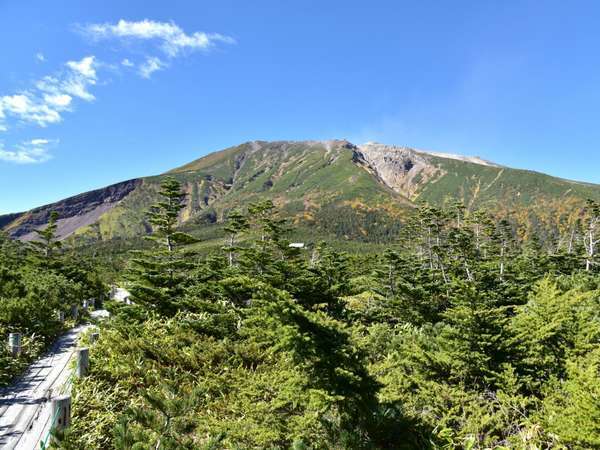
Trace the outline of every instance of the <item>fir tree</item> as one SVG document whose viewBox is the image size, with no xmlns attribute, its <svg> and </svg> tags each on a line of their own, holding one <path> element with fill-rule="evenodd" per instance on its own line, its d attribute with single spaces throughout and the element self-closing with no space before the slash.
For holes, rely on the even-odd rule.
<svg viewBox="0 0 600 450">
<path fill-rule="evenodd" d="M 244 249 L 242 263 L 245 269 L 250 270 L 257 276 L 268 277 L 276 274 L 275 262 L 279 261 L 284 261 L 287 256 L 297 254 L 297 249 L 289 249 L 289 241 L 284 237 L 288 230 L 285 225 L 285 220 L 280 218 L 272 201 L 268 200 L 260 202 L 252 203 L 248 206 L 249 222 L 252 228 L 252 232 L 256 237 L 252 246 Z"/>
<path fill-rule="evenodd" d="M 484 386 L 493 382 L 500 370 L 501 364 L 506 361 L 507 355 L 504 349 L 508 335 L 507 327 L 508 319 L 507 308 L 498 305 L 493 296 L 481 294 L 472 283 L 459 282 L 455 289 L 455 293 L 450 307 L 443 313 L 444 321 L 451 326 L 445 329 L 443 335 L 447 341 L 445 345 L 449 349 L 455 378 L 465 380 L 475 386 Z"/>
<path fill-rule="evenodd" d="M 180 211 L 185 207 L 184 202 L 186 195 L 181 189 L 181 185 L 179 181 L 172 177 L 166 177 L 161 183 L 161 189 L 158 194 L 163 198 L 149 209 L 148 216 L 148 221 L 153 227 L 153 232 L 148 238 L 165 247 L 169 253 L 176 251 L 177 246 L 186 245 L 197 241 L 188 234 L 177 231 L 177 229 Z"/>
<path fill-rule="evenodd" d="M 498 266 L 500 279 L 504 277 L 506 270 L 507 262 L 514 244 L 515 238 L 513 228 L 509 221 L 506 218 L 499 221 L 495 232 L 492 238 L 493 242 L 495 245 L 499 260 Z"/>
<path fill-rule="evenodd" d="M 162 314 L 170 315 L 175 313 L 178 308 L 177 303 L 184 291 L 185 271 L 192 268 L 193 264 L 181 254 L 180 249 L 184 246 L 197 241 L 192 236 L 177 230 L 179 213 L 184 207 L 183 201 L 186 195 L 181 191 L 181 184 L 174 178 L 168 177 L 163 180 L 159 194 L 163 198 L 151 207 L 149 213 L 149 221 L 153 226 L 153 234 L 147 237 L 158 245 L 158 249 L 134 252 L 135 257 L 131 260 L 128 274 L 129 288 L 135 303 L 152 309 Z"/>
<path fill-rule="evenodd" d="M 249 228 L 249 223 L 247 217 L 238 210 L 233 210 L 228 217 L 227 223 L 224 229 L 229 236 L 227 249 L 229 265 L 231 267 L 235 264 L 236 251 L 240 250 L 236 245 L 236 240 L 238 235 Z"/>
<path fill-rule="evenodd" d="M 37 250 L 41 256 L 43 261 L 46 265 L 50 264 L 56 250 L 61 248 L 62 244 L 58 239 L 57 234 L 58 225 L 57 222 L 59 217 L 58 212 L 52 211 L 50 214 L 47 226 L 41 230 L 34 230 L 40 240 L 36 241 L 32 241 L 32 244 Z"/>
</svg>

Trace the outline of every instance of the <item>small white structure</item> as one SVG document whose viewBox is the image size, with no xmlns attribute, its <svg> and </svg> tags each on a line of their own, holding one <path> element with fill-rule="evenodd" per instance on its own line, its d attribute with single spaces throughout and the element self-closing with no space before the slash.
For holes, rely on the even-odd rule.
<svg viewBox="0 0 600 450">
<path fill-rule="evenodd" d="M 289 245 L 289 249 L 290 248 L 304 249 L 305 248 L 305 244 L 303 243 L 290 243 Z"/>
<path fill-rule="evenodd" d="M 123 288 L 113 286 L 111 289 L 110 296 L 111 299 L 117 301 L 122 302 L 126 304 L 132 304 L 131 300 L 130 299 L 131 294 L 125 289 Z"/>
</svg>

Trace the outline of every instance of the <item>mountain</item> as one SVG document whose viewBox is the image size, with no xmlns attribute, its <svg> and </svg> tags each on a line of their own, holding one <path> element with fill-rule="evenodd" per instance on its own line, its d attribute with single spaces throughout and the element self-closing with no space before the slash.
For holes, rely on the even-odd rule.
<svg viewBox="0 0 600 450">
<path fill-rule="evenodd" d="M 325 141 L 254 141 L 213 153 L 161 175 L 131 180 L 86 193 L 22 213 L 0 216 L 0 228 L 16 238 L 29 241 L 34 235 L 33 230 L 46 224 L 51 210 L 59 213 L 59 235 L 77 242 L 106 241 L 143 235 L 151 230 L 144 216 L 149 206 L 156 201 L 160 182 L 166 176 L 173 176 L 179 179 L 189 196 L 180 220 L 187 228 L 200 230 L 224 220 L 228 210 L 261 199 L 271 199 L 284 215 L 302 227 L 343 237 L 366 240 L 385 240 L 391 238 L 418 201 L 438 205 L 459 199 L 470 209 L 485 208 L 499 215 L 511 212 L 530 224 L 555 229 L 563 222 L 573 220 L 576 208 L 588 198 L 600 200 L 600 186 L 562 179 L 531 171 L 507 168 L 479 158 L 425 151 L 375 143 L 356 145 L 344 140 Z"/>
</svg>

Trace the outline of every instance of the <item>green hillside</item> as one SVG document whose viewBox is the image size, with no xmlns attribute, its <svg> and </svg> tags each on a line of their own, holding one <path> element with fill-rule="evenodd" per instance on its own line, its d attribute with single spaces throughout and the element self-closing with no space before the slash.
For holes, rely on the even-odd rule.
<svg viewBox="0 0 600 450">
<path fill-rule="evenodd" d="M 23 214 L 0 217 L 3 229 L 16 237 L 27 238 L 35 226 L 42 225 L 51 210 L 59 210 L 64 237 L 77 244 L 140 236 L 151 231 L 144 214 L 157 199 L 158 187 L 164 176 L 175 176 L 189 196 L 180 218 L 182 225 L 199 235 L 206 234 L 209 228 L 217 230 L 231 209 L 242 207 L 257 200 L 270 199 L 286 217 L 307 235 L 333 236 L 339 239 L 378 242 L 393 240 L 402 224 L 418 201 L 440 206 L 459 200 L 469 209 L 484 208 L 499 216 L 510 214 L 526 225 L 524 230 L 543 227 L 550 236 L 577 219 L 577 208 L 588 198 L 600 200 L 600 186 L 560 179 L 539 173 L 439 156 L 407 148 L 373 144 L 358 146 L 343 140 L 328 141 L 254 141 L 213 153 L 162 175 L 134 180 L 125 188 L 114 188 L 110 197 L 100 190 L 92 196 L 88 193 L 75 203 L 70 199 Z M 95 199 L 95 203 L 86 203 L 87 197 Z"/>
</svg>

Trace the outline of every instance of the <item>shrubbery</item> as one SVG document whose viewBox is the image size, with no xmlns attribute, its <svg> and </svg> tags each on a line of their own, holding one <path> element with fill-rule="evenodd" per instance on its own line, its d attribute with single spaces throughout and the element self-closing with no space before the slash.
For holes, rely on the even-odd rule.
<svg viewBox="0 0 600 450">
<path fill-rule="evenodd" d="M 403 229 L 398 242 L 378 258 L 345 255 L 322 243 L 304 251 L 288 247 L 286 228 L 269 201 L 250 206 L 244 220 L 236 213 L 227 231 L 232 235 L 220 253 L 201 259 L 185 246 L 186 238 L 172 227 L 178 189 L 163 189 L 165 201 L 154 210 L 159 247 L 135 255 L 126 279 L 136 305 L 112 305 L 113 320 L 103 325 L 102 337 L 91 353 L 91 376 L 76 383 L 73 427 L 61 444 L 64 448 L 132 449 L 271 448 L 315 449 L 406 448 L 562 448 L 585 449 L 599 446 L 600 280 L 589 259 L 574 246 L 557 254 L 533 240 L 521 241 L 511 220 L 496 220 L 481 212 L 469 213 L 459 204 L 444 210 L 423 206 Z"/>
<path fill-rule="evenodd" d="M 53 235 L 45 245 L 33 247 L 11 241 L 5 236 L 0 234 L 0 338 L 4 342 L 0 347 L 0 386 L 5 385 L 23 370 L 30 362 L 41 354 L 67 326 L 72 325 L 72 320 L 62 324 L 58 318 L 58 311 L 63 311 L 68 319 L 71 304 L 80 305 L 83 299 L 100 296 L 104 289 L 95 272 L 73 255 L 66 256 L 52 251 L 55 247 Z M 10 332 L 17 332 L 23 334 L 22 353 L 17 359 L 9 355 L 6 343 Z"/>
</svg>

